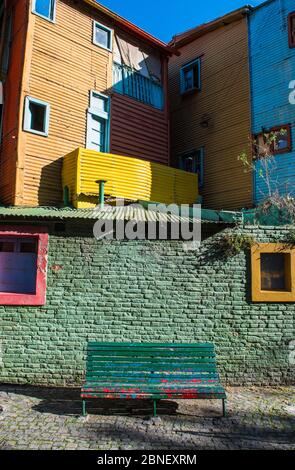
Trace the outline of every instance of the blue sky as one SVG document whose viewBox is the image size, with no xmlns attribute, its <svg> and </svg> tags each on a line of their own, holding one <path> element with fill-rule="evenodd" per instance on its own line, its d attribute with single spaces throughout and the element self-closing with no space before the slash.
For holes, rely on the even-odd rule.
<svg viewBox="0 0 295 470">
<path fill-rule="evenodd" d="M 254 6 L 264 2 L 261 0 L 253 0 L 251 1 L 243 0 L 150 0 L 99 0 L 102 4 L 121 15 L 155 36 L 164 41 L 169 41 L 174 34 L 211 20 L 240 7 L 248 3 Z"/>
</svg>

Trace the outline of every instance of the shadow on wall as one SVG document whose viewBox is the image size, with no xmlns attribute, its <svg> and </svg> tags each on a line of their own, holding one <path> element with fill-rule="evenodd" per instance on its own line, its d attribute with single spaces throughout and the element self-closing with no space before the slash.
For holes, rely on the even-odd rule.
<svg viewBox="0 0 295 470">
<path fill-rule="evenodd" d="M 38 189 L 38 205 L 43 206 L 61 206 L 63 203 L 62 178 L 62 163 L 63 159 L 62 157 L 57 160 L 49 164 L 44 166 L 41 171 L 40 179 L 40 183 Z"/>
</svg>

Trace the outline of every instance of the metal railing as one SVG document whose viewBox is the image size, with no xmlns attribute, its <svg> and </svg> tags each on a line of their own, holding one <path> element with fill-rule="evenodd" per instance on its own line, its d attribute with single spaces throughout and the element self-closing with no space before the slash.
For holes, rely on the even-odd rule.
<svg viewBox="0 0 295 470">
<path fill-rule="evenodd" d="M 163 87 L 159 84 L 124 65 L 113 63 L 113 89 L 119 93 L 126 95 L 146 104 L 150 105 L 158 109 L 163 109 Z"/>
</svg>

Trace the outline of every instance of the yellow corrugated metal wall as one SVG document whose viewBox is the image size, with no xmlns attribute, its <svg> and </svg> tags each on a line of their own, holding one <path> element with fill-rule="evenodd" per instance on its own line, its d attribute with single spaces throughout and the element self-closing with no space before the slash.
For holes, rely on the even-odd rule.
<svg viewBox="0 0 295 470">
<path fill-rule="evenodd" d="M 191 204 L 196 203 L 198 195 L 198 179 L 197 175 L 140 159 L 110 154 L 101 153 L 85 149 L 79 148 L 64 157 L 63 169 L 62 173 L 63 187 L 68 186 L 70 193 L 70 198 L 73 205 L 78 208 L 91 207 L 97 205 L 98 187 L 96 181 L 102 179 L 107 180 L 105 191 L 106 196 L 135 200 L 151 201 L 169 204 L 175 203 L 180 204 Z"/>
</svg>

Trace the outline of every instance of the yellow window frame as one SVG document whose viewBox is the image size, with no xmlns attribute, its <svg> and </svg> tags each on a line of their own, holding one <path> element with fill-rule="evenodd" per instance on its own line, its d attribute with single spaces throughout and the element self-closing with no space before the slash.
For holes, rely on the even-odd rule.
<svg viewBox="0 0 295 470">
<path fill-rule="evenodd" d="M 255 244 L 251 249 L 252 286 L 252 301 L 257 302 L 295 302 L 295 248 L 287 246 L 282 243 L 263 243 L 259 244 Z M 261 253 L 273 253 L 286 254 L 290 256 L 290 270 L 286 266 L 285 270 L 286 280 L 289 287 L 289 291 L 267 291 L 261 289 Z"/>
</svg>

